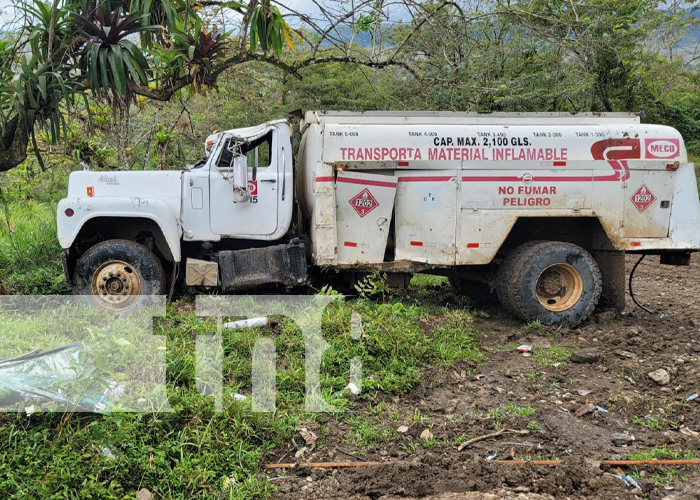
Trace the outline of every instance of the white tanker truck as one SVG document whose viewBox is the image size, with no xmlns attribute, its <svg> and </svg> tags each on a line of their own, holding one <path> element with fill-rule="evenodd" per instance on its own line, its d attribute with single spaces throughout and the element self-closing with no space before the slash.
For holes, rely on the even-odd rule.
<svg viewBox="0 0 700 500">
<path fill-rule="evenodd" d="M 71 173 L 68 194 L 58 205 L 58 233 L 66 278 L 78 294 L 91 296 L 98 304 L 117 311 L 133 307 L 143 295 L 167 295 L 181 274 L 189 285 L 220 288 L 224 292 L 252 289 L 265 284 L 294 285 L 306 280 L 308 266 L 335 270 L 351 280 L 379 269 L 393 285 L 406 284 L 414 272 L 448 276 L 458 290 L 483 297 L 495 297 L 512 313 L 525 320 L 572 327 L 586 319 L 600 301 L 617 308 L 625 307 L 625 253 L 659 254 L 664 264 L 688 265 L 691 253 L 700 250 L 700 205 L 694 168 L 688 161 L 683 139 L 674 128 L 640 123 L 638 116 L 627 114 L 493 114 L 397 112 L 308 112 L 301 120 L 301 139 L 296 165 L 292 156 L 292 128 L 284 119 L 219 133 L 207 138 L 205 158 L 181 171 L 100 172 L 82 171 Z"/>
</svg>

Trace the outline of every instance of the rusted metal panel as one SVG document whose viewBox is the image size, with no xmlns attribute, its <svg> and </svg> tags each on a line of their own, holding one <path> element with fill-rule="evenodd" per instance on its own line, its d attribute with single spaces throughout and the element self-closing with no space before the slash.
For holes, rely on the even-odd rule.
<svg viewBox="0 0 700 500">
<path fill-rule="evenodd" d="M 343 264 L 360 262 L 373 263 L 380 263 L 384 261 L 396 190 L 396 179 L 392 176 L 376 175 L 364 173 L 339 172 L 336 181 L 336 214 L 338 247 L 337 248 L 337 264 Z"/>
</svg>

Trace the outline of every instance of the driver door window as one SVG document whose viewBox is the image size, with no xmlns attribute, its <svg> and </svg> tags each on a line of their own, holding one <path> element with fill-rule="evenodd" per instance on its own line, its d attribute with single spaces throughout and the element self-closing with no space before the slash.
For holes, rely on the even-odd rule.
<svg viewBox="0 0 700 500">
<path fill-rule="evenodd" d="M 274 146 L 275 141 L 274 130 L 259 138 L 249 142 L 244 142 L 231 136 L 227 139 L 215 167 L 210 172 L 210 223 L 212 232 L 227 236 L 244 238 L 251 235 L 265 235 L 274 233 L 277 229 L 278 191 L 278 171 Z M 228 178 L 231 174 L 236 157 L 244 157 L 247 167 L 248 191 L 251 198 L 246 202 L 234 203 L 233 185 Z"/>
</svg>

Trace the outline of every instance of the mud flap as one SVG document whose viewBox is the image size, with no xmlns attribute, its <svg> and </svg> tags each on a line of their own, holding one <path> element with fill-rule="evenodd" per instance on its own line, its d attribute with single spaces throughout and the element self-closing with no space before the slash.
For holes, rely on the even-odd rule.
<svg viewBox="0 0 700 500">
<path fill-rule="evenodd" d="M 303 243 L 293 241 L 289 243 L 270 247 L 231 251 L 223 251 L 219 253 L 219 264 L 221 275 L 222 291 L 229 292 L 254 288 L 261 285 L 270 284 L 294 285 L 305 281 L 307 277 L 307 271 L 305 249 Z"/>
<path fill-rule="evenodd" d="M 601 271 L 603 281 L 601 298 L 597 308 L 613 308 L 621 311 L 625 309 L 626 291 L 625 252 L 619 251 L 594 251 L 593 256 L 597 263 Z"/>
</svg>

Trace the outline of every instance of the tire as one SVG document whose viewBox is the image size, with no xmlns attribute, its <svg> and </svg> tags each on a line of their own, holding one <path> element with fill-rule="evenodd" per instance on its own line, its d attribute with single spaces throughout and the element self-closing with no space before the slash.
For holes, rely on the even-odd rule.
<svg viewBox="0 0 700 500">
<path fill-rule="evenodd" d="M 143 303 L 145 297 L 165 294 L 166 286 L 165 272 L 158 258 L 144 246 L 128 240 L 115 239 L 105 241 L 95 245 L 89 249 L 78 259 L 74 273 L 74 294 L 88 297 L 91 304 L 116 312 L 126 312 L 134 309 Z"/>
<path fill-rule="evenodd" d="M 599 267 L 591 255 L 581 247 L 569 243 L 544 241 L 534 241 L 519 246 L 505 258 L 498 271 L 497 290 L 498 296 L 505 308 L 512 314 L 528 322 L 538 320 L 544 324 L 571 328 L 579 325 L 591 315 L 600 299 L 602 288 L 602 277 Z"/>
<path fill-rule="evenodd" d="M 459 294 L 466 296 L 475 304 L 499 304 L 499 299 L 495 290 L 493 290 L 489 284 L 478 281 L 455 278 L 449 278 L 449 281 L 454 291 Z"/>
</svg>

